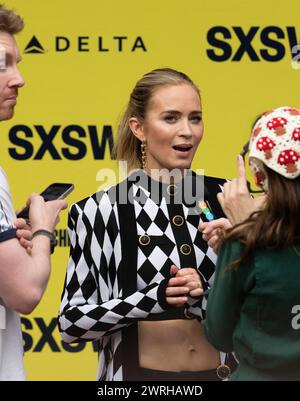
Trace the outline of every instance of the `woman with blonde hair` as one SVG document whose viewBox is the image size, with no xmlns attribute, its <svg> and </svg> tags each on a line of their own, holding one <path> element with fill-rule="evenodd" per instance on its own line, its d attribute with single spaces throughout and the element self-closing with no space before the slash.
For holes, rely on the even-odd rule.
<svg viewBox="0 0 300 401">
<path fill-rule="evenodd" d="M 232 357 L 215 350 L 205 338 L 202 325 L 206 302 L 202 292 L 212 284 L 216 255 L 206 243 L 198 230 L 200 215 L 212 218 L 212 212 L 217 218 L 223 215 L 216 196 L 225 180 L 197 175 L 189 170 L 203 132 L 202 110 L 199 90 L 187 75 L 174 70 L 166 68 L 152 71 L 142 77 L 137 83 L 131 94 L 128 106 L 120 125 L 116 150 L 117 159 L 126 161 L 131 171 L 127 179 L 117 185 L 93 195 L 73 205 L 70 210 L 69 227 L 71 246 L 70 257 L 60 311 L 59 323 L 63 341 L 70 342 L 98 340 L 100 349 L 98 380 L 219 380 L 228 377 L 235 361 Z"/>
</svg>

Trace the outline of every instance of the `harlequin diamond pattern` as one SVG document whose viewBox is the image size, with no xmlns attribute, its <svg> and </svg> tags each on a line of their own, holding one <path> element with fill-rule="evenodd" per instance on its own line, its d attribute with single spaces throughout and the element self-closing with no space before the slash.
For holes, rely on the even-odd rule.
<svg viewBox="0 0 300 401">
<path fill-rule="evenodd" d="M 148 246 L 139 245 L 138 251 L 137 280 L 137 291 L 126 297 L 122 297 L 122 288 L 120 264 L 122 260 L 118 207 L 111 198 L 109 191 L 103 191 L 76 204 L 70 209 L 69 228 L 71 247 L 71 255 L 66 276 L 65 288 L 62 299 L 59 321 L 60 329 L 64 340 L 68 342 L 90 340 L 98 340 L 100 348 L 98 378 L 105 380 L 123 380 L 122 341 L 123 331 L 130 325 L 153 314 L 158 314 L 164 311 L 159 300 L 160 285 L 168 280 L 171 263 L 180 267 L 179 249 L 174 237 L 164 197 L 159 204 L 154 203 L 145 189 L 135 186 L 134 191 L 135 201 L 134 206 L 138 236 L 146 233 L 151 238 Z M 183 206 L 191 242 L 194 246 L 197 265 L 202 278 L 204 289 L 212 284 L 216 256 L 203 240 L 198 230 L 199 216 L 188 215 L 188 209 Z M 206 300 L 189 298 L 189 311 L 202 318 L 205 316 Z"/>
</svg>

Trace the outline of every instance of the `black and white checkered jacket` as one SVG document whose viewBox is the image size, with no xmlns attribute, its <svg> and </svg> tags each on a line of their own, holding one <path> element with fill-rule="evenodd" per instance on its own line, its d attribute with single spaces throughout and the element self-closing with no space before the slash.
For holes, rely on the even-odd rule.
<svg viewBox="0 0 300 401">
<path fill-rule="evenodd" d="M 159 194 L 150 192 L 154 181 L 143 173 L 146 180 L 137 180 L 137 175 L 133 174 L 120 184 L 97 193 L 73 205 L 70 209 L 68 225 L 71 247 L 59 317 L 59 326 L 63 340 L 68 343 L 93 340 L 99 341 L 99 356 L 98 379 L 111 381 L 120 380 L 138 380 L 137 321 L 145 319 L 157 320 L 174 318 L 186 318 L 192 315 L 201 320 L 205 317 L 206 299 L 189 299 L 185 309 L 171 308 L 165 301 L 165 289 L 170 276 L 170 266 L 174 264 L 179 267 L 196 267 L 201 276 L 204 288 L 212 286 L 216 255 L 203 239 L 198 227 L 200 220 L 199 211 L 184 202 L 172 202 L 178 188 L 174 191 L 163 184 L 159 184 Z M 209 177 L 200 177 L 205 187 L 205 199 L 210 206 L 216 218 L 224 216 L 216 198 L 216 194 L 221 191 L 225 180 Z M 119 201 L 124 194 L 128 194 L 129 202 Z M 225 361 L 225 354 L 221 354 L 221 361 Z M 200 178 L 192 172 L 193 179 Z"/>
</svg>

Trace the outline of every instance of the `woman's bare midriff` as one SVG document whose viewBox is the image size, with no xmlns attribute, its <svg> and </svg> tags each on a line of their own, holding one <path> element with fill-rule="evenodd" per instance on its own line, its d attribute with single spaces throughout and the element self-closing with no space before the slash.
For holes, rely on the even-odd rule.
<svg viewBox="0 0 300 401">
<path fill-rule="evenodd" d="M 141 367 L 151 369 L 176 372 L 183 371 L 198 371 L 214 369 L 218 367 L 220 363 L 219 352 L 207 341 L 202 324 L 196 319 L 190 320 L 145 321 L 139 321 L 138 326 L 139 360 Z"/>
</svg>

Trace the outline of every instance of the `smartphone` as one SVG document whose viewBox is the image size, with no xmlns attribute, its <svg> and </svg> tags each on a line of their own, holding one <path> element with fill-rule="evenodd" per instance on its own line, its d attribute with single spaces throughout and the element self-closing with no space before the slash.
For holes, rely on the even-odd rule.
<svg viewBox="0 0 300 401">
<path fill-rule="evenodd" d="M 40 194 L 44 199 L 45 201 L 49 201 L 59 199 L 63 199 L 73 191 L 74 187 L 74 185 L 70 183 L 54 183 L 50 185 Z M 23 218 L 27 220 L 29 219 L 29 207 L 27 206 L 21 210 L 17 215 L 18 218 Z"/>
</svg>

